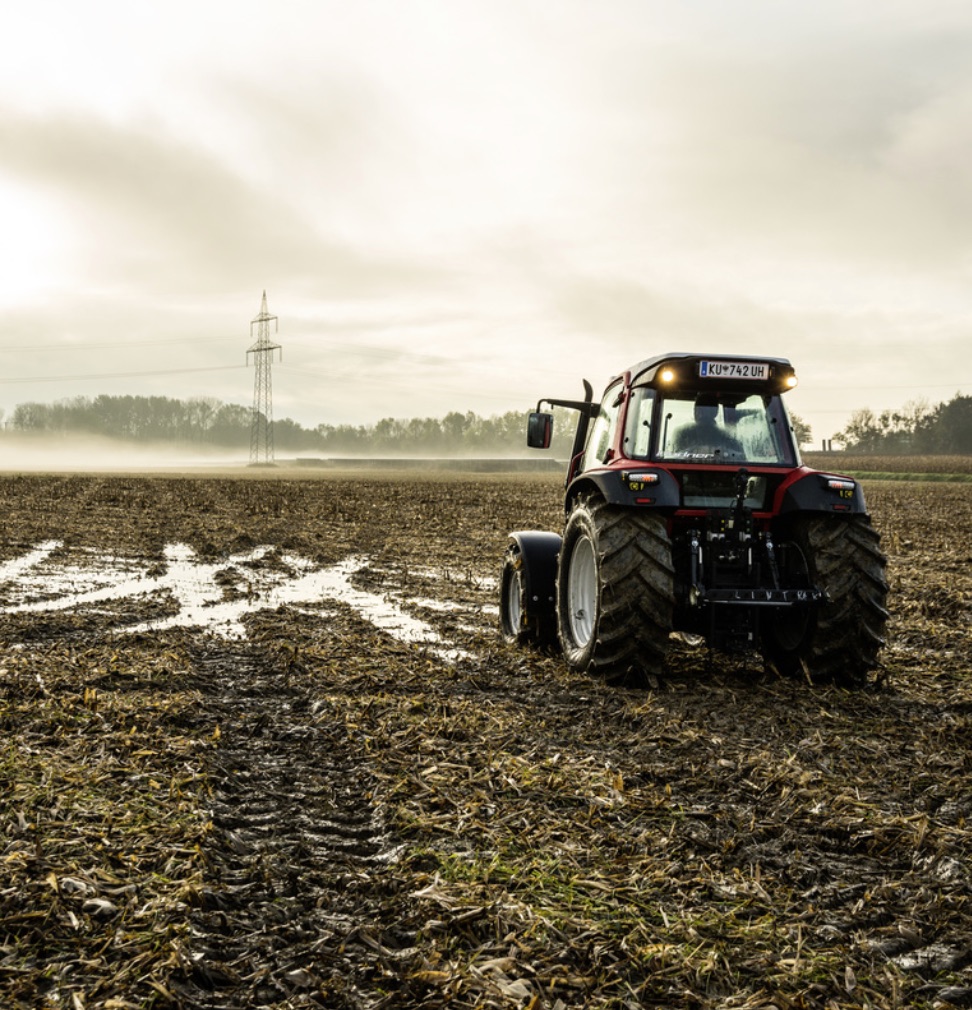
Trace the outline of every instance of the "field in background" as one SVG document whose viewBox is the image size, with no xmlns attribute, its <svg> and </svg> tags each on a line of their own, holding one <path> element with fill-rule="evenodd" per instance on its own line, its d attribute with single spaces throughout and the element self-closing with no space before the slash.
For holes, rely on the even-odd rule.
<svg viewBox="0 0 972 1010">
<path fill-rule="evenodd" d="M 939 475 L 953 475 L 972 480 L 972 456 L 962 455 L 862 455 L 846 453 L 803 452 L 804 464 L 817 469 L 834 469 L 842 472 L 871 475 L 872 479 L 879 479 L 885 476 L 889 479 L 895 479 L 900 475 L 920 474 Z"/>
</svg>

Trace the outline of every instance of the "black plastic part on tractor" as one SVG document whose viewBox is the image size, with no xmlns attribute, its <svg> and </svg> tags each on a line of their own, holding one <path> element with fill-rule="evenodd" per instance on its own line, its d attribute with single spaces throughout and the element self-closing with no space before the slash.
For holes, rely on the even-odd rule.
<svg viewBox="0 0 972 1010">
<path fill-rule="evenodd" d="M 776 671 L 861 684 L 877 664 L 887 621 L 885 563 L 858 481 L 844 475 L 814 471 L 803 466 L 781 395 L 797 383 L 792 365 L 784 358 L 675 352 L 642 361 L 611 381 L 598 404 L 586 379 L 582 400 L 542 399 L 529 419 L 528 445 L 550 446 L 554 414 L 540 409 L 545 403 L 579 413 L 566 477 L 564 536 L 534 530 L 511 533 L 501 583 L 501 627 L 508 642 L 538 646 L 557 644 L 570 667 L 612 677 L 661 672 L 674 631 L 702 637 L 710 648 L 729 652 L 758 651 Z"/>
<path fill-rule="evenodd" d="M 539 646 L 552 645 L 556 640 L 556 582 L 558 562 L 562 539 L 558 534 L 540 531 L 520 531 L 511 533 L 501 578 L 501 626 L 504 637 L 519 644 Z"/>
</svg>

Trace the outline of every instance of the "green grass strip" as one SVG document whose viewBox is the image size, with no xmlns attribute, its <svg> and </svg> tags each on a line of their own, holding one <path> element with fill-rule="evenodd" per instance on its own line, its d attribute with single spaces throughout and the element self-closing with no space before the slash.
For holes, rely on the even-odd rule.
<svg viewBox="0 0 972 1010">
<path fill-rule="evenodd" d="M 892 481 L 962 483 L 972 483 L 972 474 L 954 474 L 930 472 L 912 472 L 908 473 L 859 471 L 846 471 L 847 475 L 860 480 L 879 481 Z"/>
</svg>

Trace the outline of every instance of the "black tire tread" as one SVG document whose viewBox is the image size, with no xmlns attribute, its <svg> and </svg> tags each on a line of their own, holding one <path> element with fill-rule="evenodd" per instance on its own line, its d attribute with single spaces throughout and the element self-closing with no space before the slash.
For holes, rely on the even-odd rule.
<svg viewBox="0 0 972 1010">
<path fill-rule="evenodd" d="M 809 663 L 813 677 L 857 683 L 865 679 L 868 672 L 878 665 L 878 655 L 885 641 L 885 629 L 888 613 L 885 607 L 888 590 L 885 573 L 886 559 L 880 548 L 880 536 L 863 516 L 843 521 L 818 519 L 808 522 L 807 536 L 813 555 L 818 583 L 830 597 L 820 610 Z"/>
<path fill-rule="evenodd" d="M 810 560 L 813 583 L 827 594 L 827 600 L 819 608 L 804 640 L 798 648 L 787 653 L 774 655 L 771 648 L 769 658 L 780 666 L 796 672 L 801 668 L 814 680 L 858 686 L 866 682 L 868 673 L 879 665 L 879 653 L 885 642 L 885 630 L 888 614 L 885 607 L 887 598 L 886 559 L 880 548 L 880 537 L 866 516 L 848 517 L 812 517 L 802 522 L 797 534 Z"/>
<path fill-rule="evenodd" d="M 673 609 L 674 575 L 670 542 L 664 518 L 656 513 L 612 506 L 598 498 L 580 499 L 575 508 L 586 508 L 596 534 L 600 588 L 600 614 L 595 632 L 596 638 L 587 669 L 592 674 L 611 679 L 636 671 L 650 674 L 659 672 L 668 654 Z"/>
</svg>

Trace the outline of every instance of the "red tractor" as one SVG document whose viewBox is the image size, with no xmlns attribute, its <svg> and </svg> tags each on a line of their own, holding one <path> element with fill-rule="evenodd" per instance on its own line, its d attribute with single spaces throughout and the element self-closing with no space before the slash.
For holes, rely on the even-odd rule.
<svg viewBox="0 0 972 1010">
<path fill-rule="evenodd" d="M 569 667 L 615 679 L 661 672 L 675 631 L 694 636 L 721 652 L 759 651 L 772 669 L 851 685 L 864 683 L 878 661 L 887 622 L 885 560 L 856 479 L 803 467 L 782 395 L 798 381 L 789 360 L 778 358 L 670 353 L 643 361 L 612 380 L 598 405 L 586 380 L 584 400 L 542 399 L 529 420 L 528 445 L 549 448 L 554 416 L 539 409 L 545 404 L 577 410 L 579 417 L 567 476 L 564 534 L 536 531 L 512 532 L 501 579 L 501 626 L 506 641 L 539 646 L 558 644 Z"/>
</svg>

